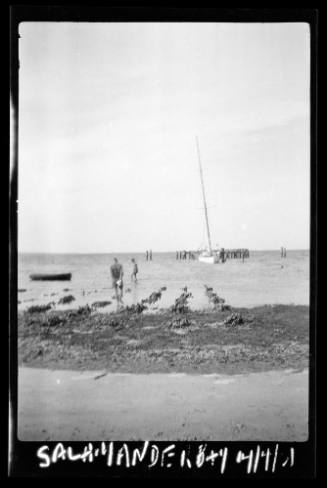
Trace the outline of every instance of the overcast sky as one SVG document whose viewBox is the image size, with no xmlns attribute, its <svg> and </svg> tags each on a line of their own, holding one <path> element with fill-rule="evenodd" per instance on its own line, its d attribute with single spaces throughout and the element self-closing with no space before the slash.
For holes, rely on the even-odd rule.
<svg viewBox="0 0 327 488">
<path fill-rule="evenodd" d="M 19 221 L 18 236 L 19 252 L 123 252 L 127 251 L 194 249 L 205 243 L 205 226 L 195 136 L 199 138 L 207 197 L 212 243 L 225 247 L 247 247 L 251 249 L 309 248 L 310 135 L 309 128 L 309 93 L 310 33 L 308 24 L 165 23 L 42 23 L 22 23 L 19 28 L 20 85 L 19 144 Z"/>
</svg>

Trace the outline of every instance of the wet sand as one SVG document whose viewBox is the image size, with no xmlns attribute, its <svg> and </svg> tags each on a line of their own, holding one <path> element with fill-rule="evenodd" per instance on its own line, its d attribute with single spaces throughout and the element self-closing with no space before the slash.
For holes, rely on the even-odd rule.
<svg viewBox="0 0 327 488">
<path fill-rule="evenodd" d="M 200 440 L 231 441 L 242 440 L 265 441 L 306 441 L 308 433 L 308 370 L 287 369 L 256 373 L 229 375 L 206 374 L 194 375 L 180 373 L 160 374 L 133 374 L 109 373 L 102 371 L 76 371 L 39 369 L 23 367 L 19 368 L 18 415 L 18 438 L 23 441 L 134 440 Z"/>
</svg>

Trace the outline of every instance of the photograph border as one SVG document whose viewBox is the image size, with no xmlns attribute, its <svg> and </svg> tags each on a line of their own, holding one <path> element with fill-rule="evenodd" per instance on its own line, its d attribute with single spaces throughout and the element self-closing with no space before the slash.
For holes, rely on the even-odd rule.
<svg viewBox="0 0 327 488">
<path fill-rule="evenodd" d="M 316 478 L 317 427 L 316 422 L 316 387 L 317 369 L 316 356 L 317 344 L 316 340 L 317 324 L 317 77 L 318 55 L 318 11 L 314 9 L 234 9 L 200 8 L 96 7 L 76 6 L 10 6 L 10 90 L 11 112 L 10 140 L 11 144 L 9 194 L 9 289 L 10 293 L 9 310 L 9 401 L 8 464 L 8 476 L 20 477 L 156 477 L 169 478 L 174 477 L 217 478 Z M 101 458 L 93 459 L 93 462 L 70 462 L 64 459 L 46 469 L 40 467 L 40 461 L 36 454 L 39 448 L 45 444 L 52 450 L 58 442 L 23 442 L 18 440 L 17 433 L 18 410 L 17 405 L 17 392 L 18 388 L 17 373 L 18 363 L 17 338 L 17 263 L 18 255 L 17 236 L 18 164 L 19 62 L 18 44 L 19 38 L 19 24 L 24 22 L 240 22 L 245 23 L 254 22 L 304 22 L 310 24 L 310 157 L 310 306 L 310 331 L 309 398 L 309 439 L 305 442 L 278 442 L 279 452 L 288 453 L 292 447 L 295 451 L 296 462 L 293 467 L 278 465 L 273 473 L 260 469 L 255 473 L 247 473 L 245 464 L 235 462 L 232 467 L 221 474 L 217 468 L 207 464 L 198 469 L 194 464 L 189 468 L 176 465 L 169 467 L 160 465 L 149 468 L 149 463 L 144 462 L 128 469 L 124 465 L 107 467 Z M 204 443 L 211 449 L 217 452 L 227 447 L 230 455 L 234 460 L 240 451 L 247 453 L 260 447 L 274 451 L 277 442 L 200 442 L 153 442 L 149 440 L 150 444 L 155 444 L 162 451 L 174 443 L 175 449 L 180 453 L 184 450 L 192 458 Z M 63 442 L 64 447 L 71 446 L 75 452 L 82 452 L 90 442 Z M 114 443 L 117 450 L 125 443 L 132 449 L 141 447 L 142 442 L 130 442 L 118 441 Z M 101 441 L 92 443 L 94 447 L 100 447 Z"/>
</svg>

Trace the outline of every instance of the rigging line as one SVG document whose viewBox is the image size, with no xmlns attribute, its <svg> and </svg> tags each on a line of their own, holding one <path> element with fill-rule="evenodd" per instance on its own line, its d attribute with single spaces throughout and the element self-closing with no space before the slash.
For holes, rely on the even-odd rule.
<svg viewBox="0 0 327 488">
<path fill-rule="evenodd" d="M 205 190 L 204 185 L 202 168 L 200 155 L 200 151 L 198 138 L 196 135 L 196 141 L 198 156 L 199 165 L 201 182 L 204 205 L 205 215 L 207 233 L 208 243 L 210 254 L 212 251 L 211 240 L 209 227 L 208 216 L 206 201 Z"/>
</svg>

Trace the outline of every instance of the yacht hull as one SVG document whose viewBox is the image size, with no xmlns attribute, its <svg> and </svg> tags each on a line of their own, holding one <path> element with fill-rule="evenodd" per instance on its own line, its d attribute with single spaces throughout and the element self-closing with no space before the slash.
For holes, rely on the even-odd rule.
<svg viewBox="0 0 327 488">
<path fill-rule="evenodd" d="M 209 264 L 216 264 L 220 261 L 219 260 L 218 256 L 214 255 L 210 256 L 205 256 L 199 255 L 198 259 L 201 263 L 202 262 Z"/>
</svg>

